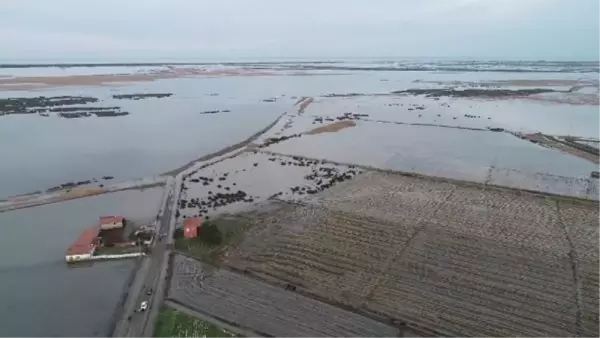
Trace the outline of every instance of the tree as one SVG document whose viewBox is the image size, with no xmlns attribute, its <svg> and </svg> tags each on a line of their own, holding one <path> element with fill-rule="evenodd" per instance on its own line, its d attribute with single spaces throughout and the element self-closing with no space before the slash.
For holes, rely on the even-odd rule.
<svg viewBox="0 0 600 338">
<path fill-rule="evenodd" d="M 214 224 L 210 222 L 205 222 L 202 226 L 200 236 L 201 240 L 207 243 L 214 245 L 218 245 L 222 243 L 223 237 L 221 232 L 219 228 Z"/>
</svg>

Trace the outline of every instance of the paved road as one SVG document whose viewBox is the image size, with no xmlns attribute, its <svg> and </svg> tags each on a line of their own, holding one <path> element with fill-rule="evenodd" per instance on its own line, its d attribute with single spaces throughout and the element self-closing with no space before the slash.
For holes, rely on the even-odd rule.
<svg viewBox="0 0 600 338">
<path fill-rule="evenodd" d="M 169 229 L 171 220 L 176 180 L 172 179 L 165 187 L 165 193 L 169 194 L 163 206 L 164 211 L 157 223 L 157 236 L 150 254 L 146 256 L 143 260 L 130 289 L 128 297 L 125 303 L 122 315 L 112 336 L 125 337 L 152 337 L 154 325 L 148 325 L 153 323 L 158 313 L 159 308 L 162 301 L 162 290 L 157 289 L 160 279 L 164 279 L 168 261 L 167 260 L 170 248 L 168 238 L 171 234 Z M 135 311 L 143 301 L 148 301 L 148 311 L 140 312 Z M 159 234 L 166 233 L 167 237 L 160 240 Z M 152 292 L 149 296 L 147 293 L 152 288 Z M 127 318 L 131 315 L 131 319 Z"/>
</svg>

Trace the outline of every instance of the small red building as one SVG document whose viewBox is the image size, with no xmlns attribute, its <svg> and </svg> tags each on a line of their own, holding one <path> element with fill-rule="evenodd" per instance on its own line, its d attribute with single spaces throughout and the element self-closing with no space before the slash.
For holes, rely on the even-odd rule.
<svg viewBox="0 0 600 338">
<path fill-rule="evenodd" d="M 95 226 L 85 229 L 80 236 L 71 246 L 67 251 L 65 258 L 67 262 L 83 260 L 89 259 L 94 253 L 99 243 L 99 227 Z"/>
<path fill-rule="evenodd" d="M 185 220 L 183 226 L 184 237 L 187 238 L 194 238 L 198 236 L 202 225 L 202 218 L 198 217 L 193 217 Z"/>
</svg>

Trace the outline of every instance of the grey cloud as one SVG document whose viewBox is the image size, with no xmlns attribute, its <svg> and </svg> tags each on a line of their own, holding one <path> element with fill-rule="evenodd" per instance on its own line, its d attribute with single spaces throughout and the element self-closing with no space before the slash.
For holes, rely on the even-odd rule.
<svg viewBox="0 0 600 338">
<path fill-rule="evenodd" d="M 416 57 L 420 56 L 531 59 L 598 59 L 598 0 L 435 0 L 410 1 L 406 0 L 305 0 L 301 1 L 261 0 L 246 1 L 242 0 L 159 0 L 97 1 L 63 0 L 44 1 L 34 0 L 2 0 L 0 4 L 0 60 L 83 60 L 106 61 L 167 58 L 186 60 L 276 57 Z"/>
</svg>

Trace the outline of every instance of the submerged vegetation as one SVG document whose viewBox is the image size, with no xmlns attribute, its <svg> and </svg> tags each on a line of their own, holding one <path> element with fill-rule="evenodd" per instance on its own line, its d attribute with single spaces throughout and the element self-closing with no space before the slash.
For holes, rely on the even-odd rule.
<svg viewBox="0 0 600 338">
<path fill-rule="evenodd" d="M 462 90 L 450 89 L 411 89 L 391 92 L 393 94 L 425 95 L 427 97 L 509 97 L 513 96 L 515 97 L 532 95 L 545 93 L 556 92 L 556 90 L 548 89 L 537 88 L 533 89 L 520 89 L 516 90 L 502 89 L 466 89 Z"/>
<path fill-rule="evenodd" d="M 50 111 L 59 111 L 57 110 L 50 110 L 53 109 L 58 109 L 53 107 L 71 105 L 78 105 L 98 102 L 98 99 L 93 97 L 79 96 L 62 96 L 50 97 L 40 96 L 38 97 L 21 97 L 0 99 L 0 116 L 4 115 L 21 114 L 27 114 L 42 113 Z"/>
<path fill-rule="evenodd" d="M 151 98 L 162 98 L 169 97 L 173 95 L 173 93 L 139 93 L 135 94 L 125 94 L 113 95 L 112 97 L 115 99 L 124 99 L 137 100 Z"/>
<path fill-rule="evenodd" d="M 98 98 L 83 96 L 64 96 L 48 97 L 40 96 L 31 98 L 14 98 L 0 99 L 0 116 L 4 115 L 23 114 L 38 114 L 43 117 L 49 117 L 51 113 L 56 113 L 56 116 L 69 119 L 89 117 L 93 116 L 100 117 L 112 117 L 129 115 L 129 112 L 121 111 L 121 108 L 116 106 L 106 107 L 94 107 L 82 106 L 85 104 L 99 102 Z"/>
</svg>

